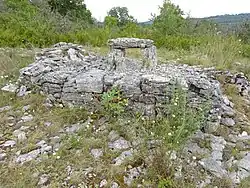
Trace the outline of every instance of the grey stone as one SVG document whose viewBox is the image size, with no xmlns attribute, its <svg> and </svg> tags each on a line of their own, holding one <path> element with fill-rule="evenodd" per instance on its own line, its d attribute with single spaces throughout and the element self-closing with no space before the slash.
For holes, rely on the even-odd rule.
<svg viewBox="0 0 250 188">
<path fill-rule="evenodd" d="M 45 146 L 46 144 L 47 146 L 46 141 L 42 140 L 40 141 L 37 143 L 36 142 L 36 146 L 41 147 Z"/>
<path fill-rule="evenodd" d="M 52 146 L 44 145 L 46 146 L 41 147 L 40 151 L 41 151 L 42 154 L 45 153 L 53 151 L 52 150 Z"/>
<path fill-rule="evenodd" d="M 108 45 L 115 49 L 130 48 L 143 48 L 150 47 L 152 46 L 154 42 L 152 40 L 148 39 L 129 38 L 117 38 L 115 39 L 111 39 L 108 41 Z"/>
<path fill-rule="evenodd" d="M 216 133 L 219 127 L 220 127 L 220 123 L 218 122 L 208 122 L 208 123 L 205 127 L 205 132 L 209 134 L 211 134 Z"/>
<path fill-rule="evenodd" d="M 106 186 L 108 182 L 106 181 L 108 180 L 104 179 L 100 182 L 99 187 L 101 188 Z"/>
<path fill-rule="evenodd" d="M 231 172 L 229 175 L 229 177 L 232 181 L 234 184 L 239 184 L 241 180 L 240 179 L 237 172 Z"/>
<path fill-rule="evenodd" d="M 21 118 L 24 123 L 32 121 L 34 117 L 30 114 L 31 115 L 24 116 Z"/>
<path fill-rule="evenodd" d="M 124 150 L 130 148 L 131 146 L 130 142 L 129 142 L 123 138 L 122 137 L 117 140 L 113 142 L 109 142 L 108 145 L 109 148 L 115 150 Z"/>
<path fill-rule="evenodd" d="M 109 133 L 108 138 L 111 142 L 116 140 L 121 136 L 115 131 L 113 130 Z"/>
<path fill-rule="evenodd" d="M 53 124 L 50 122 L 44 122 L 44 125 L 47 127 L 49 127 Z"/>
<path fill-rule="evenodd" d="M 22 97 L 26 95 L 27 93 L 26 94 L 27 90 L 27 87 L 23 85 L 19 88 L 19 89 L 17 93 L 18 98 L 19 97 Z"/>
<path fill-rule="evenodd" d="M 249 134 L 245 131 L 244 131 L 238 136 L 241 137 L 247 137 L 248 135 Z"/>
<path fill-rule="evenodd" d="M 241 170 L 240 168 L 238 172 L 237 173 L 237 177 L 241 180 L 245 179 L 246 178 L 250 177 L 250 172 L 246 170 L 241 168 Z"/>
<path fill-rule="evenodd" d="M 5 153 L 0 153 L 0 161 L 3 161 L 7 156 L 7 154 Z"/>
<path fill-rule="evenodd" d="M 9 140 L 0 145 L 0 148 L 4 148 L 3 149 L 10 147 L 14 147 L 16 144 L 17 143 L 13 140 Z"/>
<path fill-rule="evenodd" d="M 37 185 L 40 186 L 48 185 L 49 183 L 49 176 L 47 174 L 43 174 L 39 179 L 39 181 Z"/>
<path fill-rule="evenodd" d="M 172 151 L 170 154 L 170 159 L 172 160 L 176 160 L 177 158 L 177 152 L 176 151 Z"/>
<path fill-rule="evenodd" d="M 222 124 L 229 127 L 233 127 L 235 125 L 235 121 L 231 118 L 222 118 L 221 120 L 221 124 Z"/>
<path fill-rule="evenodd" d="M 86 125 L 85 124 L 77 123 L 78 124 L 74 124 L 69 127 L 68 127 L 64 130 L 68 133 L 72 134 L 77 132 L 83 128 L 86 128 Z"/>
<path fill-rule="evenodd" d="M 227 96 L 223 96 L 223 101 L 225 105 L 230 106 L 230 102 Z"/>
<path fill-rule="evenodd" d="M 190 153 L 195 156 L 199 155 L 198 156 L 202 155 L 200 156 L 205 156 L 209 154 L 210 153 L 209 149 L 205 148 L 203 148 L 199 147 L 197 143 L 190 143 L 186 144 L 186 145 L 183 150 L 186 154 Z"/>
<path fill-rule="evenodd" d="M 113 160 L 114 164 L 117 165 L 121 165 L 125 160 L 130 159 L 132 158 L 133 154 L 132 150 L 127 150 L 129 151 L 125 151 L 121 153 L 118 157 Z"/>
<path fill-rule="evenodd" d="M 25 164 L 23 163 L 28 162 L 37 158 L 41 152 L 40 149 L 36 149 L 38 150 L 34 150 L 28 153 L 24 154 L 21 155 L 16 158 L 16 163 L 18 163 Z"/>
<path fill-rule="evenodd" d="M 220 166 L 218 162 L 211 158 L 205 158 L 201 160 L 200 159 L 199 164 L 206 170 L 207 170 L 214 175 L 219 178 L 222 178 L 227 177 L 227 171 Z"/>
<path fill-rule="evenodd" d="M 234 117 L 235 115 L 235 111 L 230 107 L 223 104 L 222 103 L 222 107 L 223 113 L 222 111 L 223 115 L 223 116 L 230 117 Z"/>
<path fill-rule="evenodd" d="M 127 176 L 124 176 L 124 183 L 128 186 L 130 187 L 133 181 L 138 178 L 144 173 L 144 169 L 141 167 L 135 167 L 137 168 L 133 168 L 129 170 L 128 169 Z"/>
<path fill-rule="evenodd" d="M 1 88 L 2 92 L 3 91 L 14 93 L 17 91 L 18 87 L 17 85 L 13 84 L 9 84 Z"/>
<path fill-rule="evenodd" d="M 30 105 L 27 105 L 23 107 L 22 110 L 24 112 L 28 112 L 26 111 L 30 110 Z"/>
<path fill-rule="evenodd" d="M 121 187 L 117 184 L 119 183 L 114 182 L 111 183 L 111 188 L 118 188 Z"/>
<path fill-rule="evenodd" d="M 11 110 L 12 107 L 10 106 L 5 106 L 0 108 L 0 113 Z"/>
<path fill-rule="evenodd" d="M 13 133 L 13 134 L 17 139 L 17 140 L 21 142 L 27 140 L 26 133 L 23 131 L 19 130 L 15 130 Z"/>
<path fill-rule="evenodd" d="M 96 69 L 96 70 L 94 69 L 90 71 L 85 73 L 85 72 L 81 74 L 78 74 L 76 78 L 76 84 L 77 92 L 81 92 L 92 93 L 92 92 L 97 93 L 102 93 L 103 91 L 103 86 L 104 88 L 103 81 L 105 73 L 104 71 Z"/>
<path fill-rule="evenodd" d="M 238 167 L 247 171 L 250 173 L 250 152 L 248 153 L 247 154 L 243 159 L 242 159 L 238 161 L 237 165 Z"/>
<path fill-rule="evenodd" d="M 91 153 L 95 159 L 97 159 L 101 157 L 102 155 L 103 157 L 103 150 L 101 149 L 91 149 Z"/>
</svg>

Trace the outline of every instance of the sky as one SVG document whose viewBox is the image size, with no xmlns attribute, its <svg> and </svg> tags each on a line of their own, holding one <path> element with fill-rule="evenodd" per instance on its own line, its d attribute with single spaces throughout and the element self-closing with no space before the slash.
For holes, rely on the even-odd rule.
<svg viewBox="0 0 250 188">
<path fill-rule="evenodd" d="M 156 14 L 160 13 L 158 7 L 163 4 L 163 0 L 85 0 L 87 7 L 92 13 L 92 15 L 98 20 L 102 22 L 107 13 L 112 7 L 119 6 L 123 7 L 124 6 L 128 8 L 130 15 L 131 15 L 140 22 L 147 21 L 151 18 L 151 13 Z M 193 17 L 203 17 L 219 15 L 228 14 L 250 13 L 250 0 L 172 0 L 172 2 L 180 6 L 180 7 L 185 13 L 189 13 Z"/>
</svg>

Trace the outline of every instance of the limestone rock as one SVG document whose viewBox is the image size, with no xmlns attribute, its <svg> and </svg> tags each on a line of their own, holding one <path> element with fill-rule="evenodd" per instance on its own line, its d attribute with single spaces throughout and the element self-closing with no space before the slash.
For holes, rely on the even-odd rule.
<svg viewBox="0 0 250 188">
<path fill-rule="evenodd" d="M 39 181 L 37 185 L 40 186 L 48 185 L 49 183 L 49 176 L 47 174 L 43 174 L 39 179 Z"/>
<path fill-rule="evenodd" d="M 27 87 L 23 85 L 22 85 L 19 89 L 17 93 L 18 98 L 19 97 L 22 97 L 26 95 L 27 93 Z"/>
<path fill-rule="evenodd" d="M 123 138 L 122 137 L 117 140 L 113 142 L 109 142 L 108 145 L 109 148 L 115 150 L 124 150 L 130 148 L 131 146 L 130 142 L 129 142 Z"/>
<path fill-rule="evenodd" d="M 0 89 L 3 91 L 14 93 L 17 91 L 18 87 L 17 85 L 13 84 L 9 84 Z"/>
<path fill-rule="evenodd" d="M 5 153 L 0 153 L 0 162 L 4 160 L 7 156 L 7 154 Z"/>
<path fill-rule="evenodd" d="M 24 154 L 21 155 L 16 158 L 16 163 L 20 163 L 22 164 L 29 161 L 36 159 L 41 152 L 41 150 L 39 149 L 35 150 L 34 150 L 28 153 Z"/>
<path fill-rule="evenodd" d="M 11 106 L 5 106 L 0 108 L 0 114 L 2 112 L 9 111 L 11 108 Z"/>
<path fill-rule="evenodd" d="M 103 154 L 103 150 L 101 149 L 93 149 L 92 148 L 91 153 L 95 159 L 96 159 L 100 158 Z"/>
<path fill-rule="evenodd" d="M 116 157 L 113 161 L 115 165 L 120 165 L 127 159 L 131 158 L 133 155 L 133 154 L 132 150 L 127 150 L 129 151 L 125 151 L 121 153 L 121 156 L 120 154 L 117 158 Z"/>
<path fill-rule="evenodd" d="M 17 143 L 13 140 L 9 140 L 0 145 L 0 148 L 4 148 L 3 149 L 10 147 L 14 147 L 16 144 Z"/>
<path fill-rule="evenodd" d="M 15 130 L 13 133 L 13 134 L 17 139 L 17 140 L 22 142 L 23 141 L 27 139 L 26 134 L 26 133 L 20 130 Z"/>
<path fill-rule="evenodd" d="M 34 117 L 30 114 L 31 115 L 23 116 L 21 119 L 24 123 L 32 121 Z"/>
<path fill-rule="evenodd" d="M 235 125 L 235 121 L 231 118 L 222 118 L 221 120 L 221 124 L 222 124 L 229 127 L 233 127 Z"/>
<path fill-rule="evenodd" d="M 209 158 L 205 158 L 201 160 L 200 159 L 199 164 L 204 167 L 203 168 L 207 170 L 214 175 L 219 178 L 223 178 L 227 176 L 227 171 L 220 166 L 218 162 L 217 162 L 213 159 Z"/>
</svg>

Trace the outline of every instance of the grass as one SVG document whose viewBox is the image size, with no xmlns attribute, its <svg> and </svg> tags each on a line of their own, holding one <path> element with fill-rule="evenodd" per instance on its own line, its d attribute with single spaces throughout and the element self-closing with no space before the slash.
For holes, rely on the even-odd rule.
<svg viewBox="0 0 250 188">
<path fill-rule="evenodd" d="M 171 150 L 178 150 L 190 135 L 202 125 L 204 112 L 195 112 L 186 106 L 186 94 L 177 88 L 173 94 L 171 103 L 167 107 L 170 113 L 166 118 L 159 119 L 155 121 L 148 120 L 141 116 L 133 116 L 123 113 L 123 110 L 114 118 L 107 117 L 107 113 L 94 114 L 90 114 L 87 110 L 78 108 L 73 109 L 67 108 L 53 108 L 49 110 L 43 105 L 45 98 L 37 94 L 32 94 L 21 98 L 17 98 L 12 94 L 0 91 L 0 106 L 10 105 L 14 107 L 11 111 L 14 117 L 19 118 L 23 115 L 21 111 L 23 106 L 30 105 L 30 113 L 35 117 L 32 121 L 25 124 L 30 130 L 27 136 L 29 138 L 23 143 L 18 143 L 16 148 L 7 154 L 11 157 L 17 151 L 24 153 L 31 151 L 36 148 L 36 143 L 40 140 L 45 140 L 49 142 L 48 138 L 58 135 L 60 130 L 66 126 L 80 121 L 85 122 L 89 116 L 94 120 L 88 128 L 84 128 L 74 135 L 64 135 L 61 139 L 61 148 L 53 155 L 44 156 L 41 162 L 31 161 L 22 166 L 9 166 L 5 164 L 0 164 L 0 173 L 2 174 L 0 184 L 6 187 L 35 187 L 38 181 L 40 175 L 45 173 L 50 175 L 50 187 L 58 187 L 67 179 L 66 168 L 70 165 L 74 170 L 69 183 L 73 185 L 80 185 L 83 181 L 90 185 L 97 185 L 104 178 L 108 181 L 109 185 L 113 181 L 125 186 L 123 180 L 124 170 L 128 165 L 135 167 L 142 165 L 147 165 L 148 169 L 148 173 L 133 183 L 137 184 L 144 181 L 144 185 L 163 187 L 194 187 L 191 178 L 189 177 L 190 169 L 178 180 L 173 179 L 176 165 L 165 153 Z M 0 76 L 9 76 L 0 80 L 1 87 L 11 80 L 13 82 L 18 76 L 18 70 L 23 67 L 33 62 L 33 56 L 36 50 L 12 49 L 1 49 L 0 66 L 4 68 L 0 70 Z M 158 53 L 160 61 L 180 59 L 176 63 L 181 63 L 190 61 L 189 64 L 200 64 L 207 66 L 216 64 L 216 49 L 206 49 L 209 55 L 205 56 L 206 52 L 197 49 L 190 54 L 186 51 L 169 51 L 160 47 Z M 112 165 L 113 158 L 119 156 L 121 152 L 113 152 L 108 147 L 108 133 L 112 130 L 117 131 L 119 135 L 130 141 L 141 141 L 138 147 L 139 152 L 135 154 L 133 160 L 128 160 L 120 166 L 116 166 Z M 4 113 L 0 113 L 0 129 L 3 133 L 3 139 L 12 139 L 12 128 L 7 126 L 8 122 L 8 114 Z M 243 110 L 240 112 L 248 114 L 244 107 L 244 102 L 238 97 L 234 88 L 229 87 L 225 89 L 225 93 L 230 95 L 237 108 Z M 146 160 L 149 153 L 147 140 L 164 140 L 157 145 L 154 151 L 153 160 Z M 103 156 L 96 160 L 92 157 L 89 151 L 94 148 L 101 148 L 103 151 Z M 218 55 L 218 57 L 226 59 L 218 65 L 226 69 L 237 70 L 232 66 L 227 66 L 227 63 L 231 57 L 223 56 Z M 118 100 L 105 100 L 109 103 L 108 108 L 109 111 L 125 106 L 115 103 Z M 103 55 L 107 54 L 108 48 L 95 48 L 88 46 L 86 48 Z M 128 56 L 134 58 L 141 58 L 140 50 L 128 50 Z M 84 173 L 87 167 L 92 167 L 95 177 L 89 179 Z M 95 130 L 100 127 L 105 126 L 104 131 L 96 132 Z M 209 143 L 199 143 L 204 147 L 210 147 Z M 224 53 L 222 43 L 221 48 L 217 53 Z M 51 126 L 45 126 L 45 122 L 51 122 Z M 249 184 L 247 180 L 242 183 L 242 186 Z M 102 118 L 105 119 L 104 123 L 100 123 Z M 215 185 L 220 185 L 220 182 L 214 182 Z M 113 101 L 115 105 L 109 105 Z M 227 180 L 223 184 L 227 185 Z"/>
</svg>

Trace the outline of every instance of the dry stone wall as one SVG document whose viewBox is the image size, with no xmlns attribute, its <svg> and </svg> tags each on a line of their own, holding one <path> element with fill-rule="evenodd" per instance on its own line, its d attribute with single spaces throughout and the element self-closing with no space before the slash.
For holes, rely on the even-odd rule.
<svg viewBox="0 0 250 188">
<path fill-rule="evenodd" d="M 222 75 L 225 79 L 225 84 L 231 84 L 237 88 L 240 95 L 250 104 L 249 91 L 250 85 L 243 73 L 233 74 L 227 71 L 218 71 L 213 68 L 202 68 L 198 66 L 179 65 L 171 63 L 165 64 L 158 64 L 152 69 L 144 66 L 143 61 L 130 59 L 118 54 L 125 52 L 119 49 L 125 49 L 129 47 L 143 47 L 148 50 L 153 44 L 151 40 L 131 39 L 125 39 L 113 40 L 109 41 L 110 45 L 115 47 L 106 58 L 86 51 L 82 46 L 69 43 L 61 43 L 55 44 L 52 48 L 44 49 L 36 55 L 34 63 L 20 70 L 19 83 L 21 87 L 17 90 L 16 86 L 9 85 L 1 90 L 17 91 L 18 96 L 22 96 L 35 87 L 48 96 L 49 101 L 55 104 L 68 105 L 88 105 L 89 103 L 98 102 L 98 96 L 107 91 L 114 86 L 118 86 L 120 89 L 129 100 L 129 104 L 128 108 L 142 113 L 148 116 L 153 116 L 162 115 L 165 103 L 169 101 L 172 95 L 173 88 L 178 82 L 183 89 L 187 91 L 189 104 L 195 106 L 205 102 L 211 102 L 211 107 L 208 116 L 209 121 L 188 140 L 181 152 L 171 151 L 171 159 L 180 165 L 176 174 L 176 178 L 182 176 L 182 172 L 190 172 L 190 175 L 197 184 L 197 187 L 204 187 L 212 182 L 216 178 L 224 178 L 229 179 L 233 182 L 232 187 L 236 187 L 245 178 L 250 176 L 250 148 L 249 143 L 250 139 L 249 132 L 249 122 L 245 116 L 239 116 L 232 102 L 222 92 L 221 84 L 216 78 Z M 109 147 L 113 147 L 118 144 L 123 149 L 130 149 L 131 144 L 123 138 L 120 138 L 113 143 L 109 143 Z M 23 155 L 16 160 L 21 163 L 31 156 L 34 158 L 43 150 L 36 150 L 31 153 Z M 133 152 L 126 150 L 119 158 L 115 159 L 115 163 L 121 164 L 124 156 L 132 156 Z M 5 147 L 16 144 L 10 141 L 3 143 L 0 147 Z M 238 151 L 237 157 L 233 155 L 232 151 Z M 196 177 L 203 177 L 198 182 Z M 1 108 L 0 112 L 6 110 L 6 108 Z M 45 143 L 42 148 L 48 148 Z M 22 119 L 30 119 L 30 117 L 26 117 Z M 129 46 L 127 41 L 130 41 Z"/>
<path fill-rule="evenodd" d="M 110 57 L 116 60 L 120 58 L 124 58 L 126 55 L 126 49 L 131 48 L 140 48 L 142 53 L 142 55 L 145 61 L 149 61 L 150 63 L 151 68 L 153 68 L 154 69 L 157 65 L 157 57 L 156 48 L 153 41 L 149 39 L 128 38 L 118 38 L 116 39 L 110 39 L 108 42 L 108 44 L 110 48 Z"/>
<path fill-rule="evenodd" d="M 49 95 L 52 101 L 61 103 L 65 105 L 83 105 L 92 102 L 96 97 L 114 86 L 118 86 L 129 100 L 130 107 L 139 111 L 146 115 L 153 116 L 161 113 L 161 107 L 171 96 L 173 86 L 178 82 L 181 86 L 187 90 L 190 96 L 190 100 L 198 103 L 204 101 L 208 97 L 216 104 L 220 104 L 223 100 L 218 81 L 192 68 L 185 65 L 176 65 L 172 64 L 164 65 L 157 65 L 154 70 L 145 68 L 142 61 L 119 57 L 115 62 L 110 58 L 98 56 L 87 52 L 80 46 L 74 44 L 60 43 L 51 48 L 43 50 L 37 54 L 35 62 L 29 66 L 24 68 L 20 72 L 20 82 L 29 87 L 38 86 L 44 93 Z"/>
</svg>

